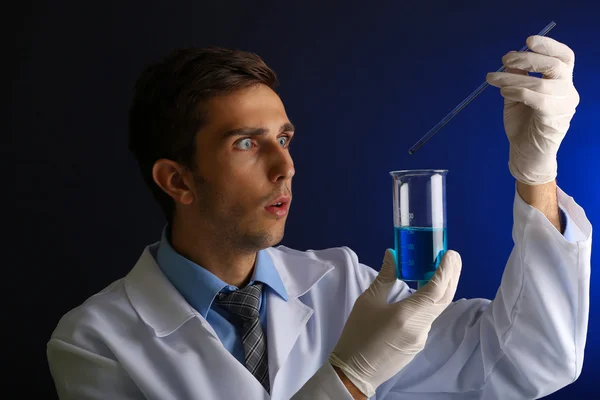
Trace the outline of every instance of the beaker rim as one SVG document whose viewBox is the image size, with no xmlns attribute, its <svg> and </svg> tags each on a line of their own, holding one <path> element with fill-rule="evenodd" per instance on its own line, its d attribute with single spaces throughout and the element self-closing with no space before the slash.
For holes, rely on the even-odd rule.
<svg viewBox="0 0 600 400">
<path fill-rule="evenodd" d="M 424 175 L 443 174 L 447 174 L 449 170 L 445 169 L 415 169 L 413 170 L 402 170 L 390 171 L 390 175 L 394 176 L 399 175 Z"/>
</svg>

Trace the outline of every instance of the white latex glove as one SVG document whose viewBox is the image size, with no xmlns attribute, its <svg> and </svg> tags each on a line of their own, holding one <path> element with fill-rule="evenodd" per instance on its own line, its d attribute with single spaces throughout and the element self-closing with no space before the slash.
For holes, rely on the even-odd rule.
<svg viewBox="0 0 600 400">
<path fill-rule="evenodd" d="M 376 388 L 399 372 L 405 366 L 424 348 L 432 323 L 452 301 L 455 294 L 462 266 L 460 255 L 452 250 L 447 251 L 434 275 L 430 281 L 408 297 L 396 303 L 388 304 L 387 299 L 390 288 L 396 281 L 395 259 L 393 250 L 387 249 L 382 267 L 377 277 L 367 290 L 359 296 L 354 305 L 338 342 L 329 359 L 331 364 L 341 369 L 350 381 L 368 397 L 374 396 Z"/>
<path fill-rule="evenodd" d="M 567 46 L 551 38 L 535 35 L 528 38 L 526 43 L 531 52 L 509 52 L 501 59 L 507 68 L 505 72 L 488 73 L 486 79 L 489 84 L 499 88 L 504 100 L 504 125 L 510 143 L 509 170 L 515 179 L 529 185 L 538 185 L 553 181 L 557 175 L 557 154 L 560 145 L 567 132 L 580 99 L 578 93 L 573 84 L 574 52 Z M 528 75 L 527 71 L 541 73 L 543 78 Z"/>
</svg>

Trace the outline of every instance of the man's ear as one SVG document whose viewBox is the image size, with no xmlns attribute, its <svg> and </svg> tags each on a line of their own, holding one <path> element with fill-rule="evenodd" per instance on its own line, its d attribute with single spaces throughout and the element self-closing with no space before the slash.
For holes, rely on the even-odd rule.
<svg viewBox="0 0 600 400">
<path fill-rule="evenodd" d="M 194 199 L 194 195 L 191 189 L 186 182 L 186 169 L 177 162 L 167 159 L 159 159 L 154 163 L 152 171 L 153 180 L 160 188 L 177 202 L 181 204 L 188 205 L 192 203 Z"/>
</svg>

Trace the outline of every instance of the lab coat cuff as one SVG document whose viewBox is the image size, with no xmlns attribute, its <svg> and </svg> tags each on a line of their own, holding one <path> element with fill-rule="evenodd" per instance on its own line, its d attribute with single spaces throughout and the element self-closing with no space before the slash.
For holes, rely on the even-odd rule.
<svg viewBox="0 0 600 400">
<path fill-rule="evenodd" d="M 328 360 L 305 384 L 292 398 L 292 400 L 353 400 L 353 398 L 350 394 Z"/>
<path fill-rule="evenodd" d="M 577 242 L 586 240 L 586 236 L 582 231 L 575 223 L 570 215 L 566 212 L 564 208 L 559 206 L 560 208 L 562 220 L 564 228 L 563 237 L 568 241 L 572 243 L 576 243 Z"/>
<path fill-rule="evenodd" d="M 557 187 L 558 202 L 560 209 L 564 212 L 565 220 L 565 230 L 563 235 L 567 241 L 574 243 L 588 240 L 591 236 L 592 232 L 592 226 L 586 215 L 586 214 L 582 207 L 578 205 L 572 197 L 568 195 L 559 187 Z"/>
<path fill-rule="evenodd" d="M 565 229 L 564 228 L 563 239 L 571 243 L 575 243 L 588 240 L 591 236 L 592 230 L 591 224 L 587 217 L 585 212 L 582 207 L 577 204 L 573 198 L 564 192 L 561 188 L 557 186 L 557 192 L 558 204 L 561 214 L 561 219 L 563 220 Z M 525 215 L 528 213 L 519 213 L 519 210 L 526 210 L 534 207 L 524 201 L 516 190 L 515 193 L 515 205 L 517 214 Z M 541 214 L 539 210 L 535 209 L 535 211 Z"/>
</svg>

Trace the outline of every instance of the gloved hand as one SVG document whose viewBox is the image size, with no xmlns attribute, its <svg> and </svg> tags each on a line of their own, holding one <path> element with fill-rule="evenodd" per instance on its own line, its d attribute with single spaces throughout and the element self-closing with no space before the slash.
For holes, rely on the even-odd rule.
<svg viewBox="0 0 600 400">
<path fill-rule="evenodd" d="M 452 250 L 447 251 L 434 275 L 430 281 L 408 297 L 396 303 L 388 304 L 387 299 L 390 288 L 396 281 L 395 259 L 393 250 L 387 249 L 382 267 L 377 277 L 367 290 L 359 296 L 355 303 L 336 346 L 329 358 L 331 364 L 341 369 L 350 381 L 368 397 L 373 396 L 377 387 L 396 374 L 405 366 L 424 348 L 432 323 L 452 301 L 455 294 L 462 266 L 460 255 Z"/>
<path fill-rule="evenodd" d="M 557 154 L 560 145 L 567 132 L 579 101 L 579 95 L 573 84 L 574 53 L 569 47 L 551 38 L 536 35 L 528 38 L 526 42 L 528 47 L 533 52 L 509 52 L 502 59 L 507 71 L 490 73 L 485 77 L 489 84 L 499 88 L 504 100 L 504 125 L 510 144 L 509 169 L 514 178 L 523 183 L 531 185 L 543 184 L 553 181 L 557 175 Z M 528 75 L 527 71 L 542 73 L 543 78 Z"/>
</svg>

